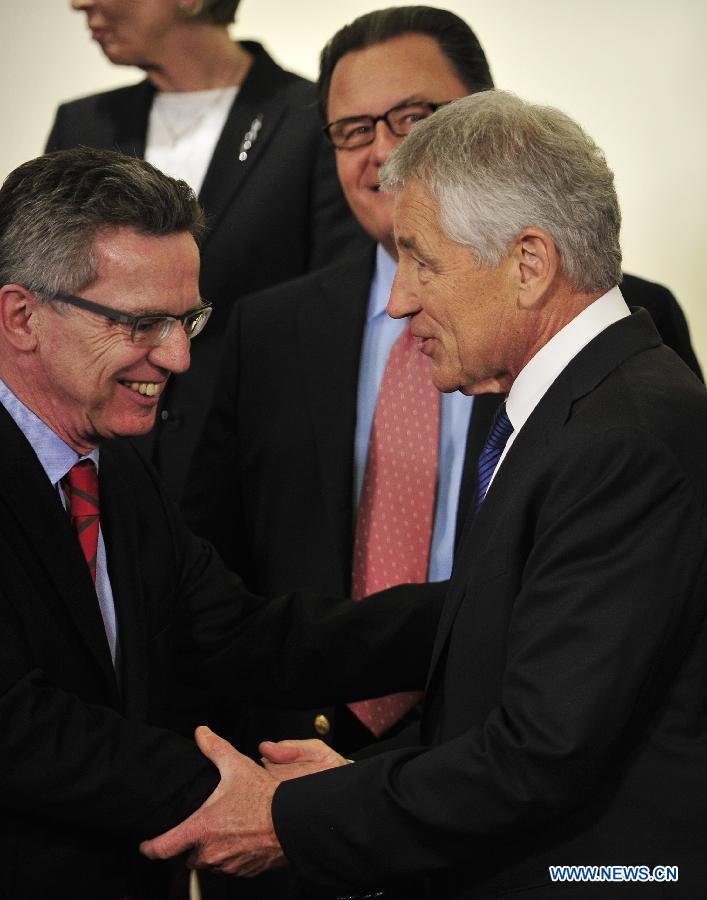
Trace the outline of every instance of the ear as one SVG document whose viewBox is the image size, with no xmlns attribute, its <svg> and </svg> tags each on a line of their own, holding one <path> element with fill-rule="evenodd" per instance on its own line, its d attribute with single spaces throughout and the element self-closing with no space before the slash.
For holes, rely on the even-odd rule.
<svg viewBox="0 0 707 900">
<path fill-rule="evenodd" d="M 518 235 L 512 252 L 518 281 L 518 301 L 521 308 L 529 309 L 543 304 L 550 297 L 550 289 L 559 270 L 559 256 L 554 242 L 547 232 L 538 228 L 524 228 Z"/>
<path fill-rule="evenodd" d="M 17 284 L 11 284 L 0 287 L 0 332 L 5 340 L 20 351 L 31 352 L 35 350 L 38 342 L 35 325 L 37 320 L 32 320 L 39 302 L 33 293 L 22 286 Z"/>
</svg>

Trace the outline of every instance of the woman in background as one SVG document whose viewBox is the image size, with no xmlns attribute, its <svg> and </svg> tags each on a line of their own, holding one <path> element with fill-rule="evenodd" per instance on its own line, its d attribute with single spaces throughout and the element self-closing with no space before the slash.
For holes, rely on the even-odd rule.
<svg viewBox="0 0 707 900">
<path fill-rule="evenodd" d="M 155 462 L 175 499 L 179 501 L 193 449 L 205 415 L 229 310 L 239 297 L 329 263 L 345 245 L 366 240 L 340 193 L 332 151 L 323 140 L 312 83 L 278 66 L 257 42 L 232 42 L 227 29 L 234 19 L 239 0 L 71 0 L 72 7 L 85 13 L 90 33 L 111 63 L 141 67 L 148 77 L 140 83 L 60 105 L 47 143 L 48 151 L 82 144 L 116 149 L 143 157 L 168 174 L 186 180 L 197 193 L 207 215 L 207 230 L 201 242 L 202 265 L 201 294 L 215 305 L 208 329 L 193 348 L 190 371 L 171 380 L 163 396 L 156 429 L 140 441 L 141 449 Z"/>
</svg>

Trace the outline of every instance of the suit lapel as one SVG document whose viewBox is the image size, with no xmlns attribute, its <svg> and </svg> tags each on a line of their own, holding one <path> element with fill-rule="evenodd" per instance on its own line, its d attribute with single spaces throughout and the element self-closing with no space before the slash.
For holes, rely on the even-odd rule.
<svg viewBox="0 0 707 900">
<path fill-rule="evenodd" d="M 149 115 L 156 89 L 146 80 L 134 86 L 131 91 L 127 91 L 122 95 L 120 105 L 111 110 L 110 115 L 115 124 L 115 137 L 114 146 L 124 153 L 144 158 Z"/>
<path fill-rule="evenodd" d="M 456 522 L 455 554 L 460 543 L 464 526 L 468 519 L 468 514 L 475 499 L 476 481 L 476 471 L 479 457 L 489 432 L 495 411 L 505 397 L 501 394 L 484 394 L 474 398 L 466 443 Z"/>
<path fill-rule="evenodd" d="M 58 609 L 63 616 L 67 615 L 82 637 L 88 654 L 93 659 L 105 682 L 115 705 L 119 705 L 116 679 L 98 602 L 86 563 L 70 521 L 55 490 L 49 481 L 36 455 L 5 409 L 0 405 L 0 469 L 4 474 L 2 497 L 8 511 L 8 517 L 3 517 L 2 527 L 6 530 L 8 544 L 13 547 L 37 586 L 37 591 L 44 601 Z"/>
<path fill-rule="evenodd" d="M 359 360 L 374 257 L 372 248 L 336 267 L 322 272 L 318 278 L 319 289 L 299 307 L 297 321 L 297 341 L 300 349 L 306 389 L 306 400 L 314 432 L 319 464 L 320 484 L 330 527 L 340 554 L 345 586 L 349 587 L 353 528 L 353 450 L 355 433 Z"/>
<path fill-rule="evenodd" d="M 259 45 L 244 41 L 244 45 L 254 56 L 254 62 L 234 101 L 210 162 L 199 197 L 201 203 L 209 212 L 207 231 L 201 242 L 203 247 L 215 229 L 222 214 L 231 206 L 234 196 L 256 167 L 266 148 L 276 136 L 279 124 L 286 111 L 286 105 L 280 89 L 288 77 Z M 250 149 L 245 149 L 244 141 L 248 132 L 252 134 Z M 247 228 L 249 223 L 244 222 L 242 227 Z"/>
<path fill-rule="evenodd" d="M 148 655 L 142 586 L 137 562 L 140 556 L 134 510 L 137 499 L 132 485 L 126 481 L 116 464 L 113 448 L 109 444 L 101 447 L 101 517 L 119 634 L 119 666 L 123 704 L 126 715 L 138 719 L 144 719 L 147 712 L 145 705 L 148 694 L 146 687 L 148 675 L 147 661 Z"/>
<path fill-rule="evenodd" d="M 498 528 L 502 530 L 504 516 L 519 508 L 513 497 L 521 488 L 533 461 L 549 447 L 571 416 L 573 403 L 591 392 L 614 369 L 636 353 L 659 345 L 661 341 L 648 313 L 640 311 L 611 325 L 585 346 L 561 373 L 534 410 L 509 450 L 493 482 L 492 488 L 476 516 L 469 511 L 457 552 L 448 594 L 440 620 L 432 655 L 428 681 L 428 689 L 440 663 L 459 608 L 465 598 L 468 573 L 476 561 L 483 567 L 486 559 L 500 561 L 489 549 L 498 537 Z M 484 570 L 485 575 L 493 574 Z"/>
</svg>

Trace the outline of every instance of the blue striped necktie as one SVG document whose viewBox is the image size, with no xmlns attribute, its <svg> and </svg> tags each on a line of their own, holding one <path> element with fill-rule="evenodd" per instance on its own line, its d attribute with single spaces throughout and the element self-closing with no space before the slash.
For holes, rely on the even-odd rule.
<svg viewBox="0 0 707 900">
<path fill-rule="evenodd" d="M 488 435 L 486 443 L 480 455 L 477 470 L 477 488 L 474 513 L 478 511 L 486 495 L 494 472 L 510 435 L 514 430 L 506 411 L 506 406 L 505 402 L 498 407 Z"/>
</svg>

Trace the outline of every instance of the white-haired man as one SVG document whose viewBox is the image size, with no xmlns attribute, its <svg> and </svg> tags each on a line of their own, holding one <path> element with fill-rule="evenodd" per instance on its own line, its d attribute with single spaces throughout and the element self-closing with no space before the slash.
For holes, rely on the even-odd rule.
<svg viewBox="0 0 707 900">
<path fill-rule="evenodd" d="M 383 170 L 383 187 L 396 192 L 395 231 L 400 263 L 388 309 L 393 316 L 408 317 L 441 391 L 508 393 L 479 461 L 476 507 L 466 521 L 435 642 L 420 733 L 351 765 L 318 742 L 263 744 L 267 773 L 206 734 L 200 743 L 221 768 L 223 780 L 207 807 L 144 849 L 165 856 L 192 846 L 192 863 L 249 872 L 283 853 L 300 874 L 334 893 L 370 892 L 412 877 L 408 896 L 442 898 L 659 896 L 692 899 L 707 890 L 705 728 L 707 636 L 707 394 L 702 384 L 661 340 L 645 311 L 630 312 L 620 292 L 619 210 L 610 170 L 594 142 L 568 116 L 500 92 L 484 92 L 451 104 L 415 128 Z"/>
</svg>

